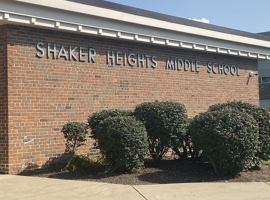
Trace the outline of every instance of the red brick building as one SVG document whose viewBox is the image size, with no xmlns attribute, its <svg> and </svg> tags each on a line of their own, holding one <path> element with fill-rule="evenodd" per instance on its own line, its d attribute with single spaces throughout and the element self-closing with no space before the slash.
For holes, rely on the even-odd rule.
<svg viewBox="0 0 270 200">
<path fill-rule="evenodd" d="M 53 1 L 31 0 L 10 1 L 0 0 L 0 140 L 0 173 L 16 174 L 28 168 L 40 167 L 50 160 L 62 154 L 65 148 L 61 127 L 68 121 L 86 121 L 88 116 L 92 113 L 103 109 L 133 109 L 137 104 L 147 101 L 158 100 L 162 101 L 171 100 L 182 103 L 186 106 L 190 118 L 205 110 L 211 105 L 239 99 L 259 106 L 259 99 L 258 76 L 250 77 L 250 72 L 258 73 L 258 60 L 270 59 L 270 37 L 258 35 L 146 11 L 108 2 L 95 0 L 65 0 Z M 87 153 L 95 153 L 89 150 L 92 141 L 88 141 L 89 145 L 83 150 Z"/>
</svg>

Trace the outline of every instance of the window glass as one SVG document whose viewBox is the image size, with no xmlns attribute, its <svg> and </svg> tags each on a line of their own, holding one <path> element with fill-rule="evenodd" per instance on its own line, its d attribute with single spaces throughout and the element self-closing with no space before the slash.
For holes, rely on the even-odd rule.
<svg viewBox="0 0 270 200">
<path fill-rule="evenodd" d="M 267 81 L 267 77 L 262 77 L 262 83 L 266 83 Z"/>
</svg>

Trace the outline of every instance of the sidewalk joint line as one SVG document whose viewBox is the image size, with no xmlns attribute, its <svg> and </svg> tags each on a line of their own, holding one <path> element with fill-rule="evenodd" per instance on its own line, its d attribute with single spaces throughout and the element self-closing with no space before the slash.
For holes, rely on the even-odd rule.
<svg viewBox="0 0 270 200">
<path fill-rule="evenodd" d="M 132 185 L 131 185 L 134 190 L 138 192 L 137 193 L 141 195 L 145 200 L 147 200 L 147 198 L 140 192 Z"/>
</svg>

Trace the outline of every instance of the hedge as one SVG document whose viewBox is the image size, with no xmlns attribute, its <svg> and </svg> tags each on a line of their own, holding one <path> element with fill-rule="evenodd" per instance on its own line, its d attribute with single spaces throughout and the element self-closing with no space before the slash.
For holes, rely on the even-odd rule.
<svg viewBox="0 0 270 200">
<path fill-rule="evenodd" d="M 161 160 L 166 153 L 168 152 L 169 148 L 177 148 L 182 147 L 186 135 L 187 119 L 186 107 L 182 104 L 170 101 L 162 102 L 156 101 L 154 102 L 147 102 L 137 105 L 135 109 L 134 114 L 136 118 L 144 123 L 147 131 L 149 147 L 149 151 L 153 159 L 157 160 Z"/>
</svg>

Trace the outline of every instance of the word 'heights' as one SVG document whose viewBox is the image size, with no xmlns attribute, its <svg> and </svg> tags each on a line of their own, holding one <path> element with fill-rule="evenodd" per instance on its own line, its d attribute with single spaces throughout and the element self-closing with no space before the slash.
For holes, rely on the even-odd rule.
<svg viewBox="0 0 270 200">
<path fill-rule="evenodd" d="M 126 66 L 127 64 L 132 67 L 133 67 L 136 65 L 139 67 L 146 67 L 144 66 L 145 62 L 146 64 L 147 69 L 151 64 L 152 69 L 157 67 L 156 56 L 154 56 L 138 54 L 137 55 L 133 53 L 128 54 L 124 52 L 116 51 L 117 52 L 111 51 L 111 53 L 108 49 L 107 54 L 107 64 L 109 64 L 113 65 L 113 64 Z"/>
</svg>

